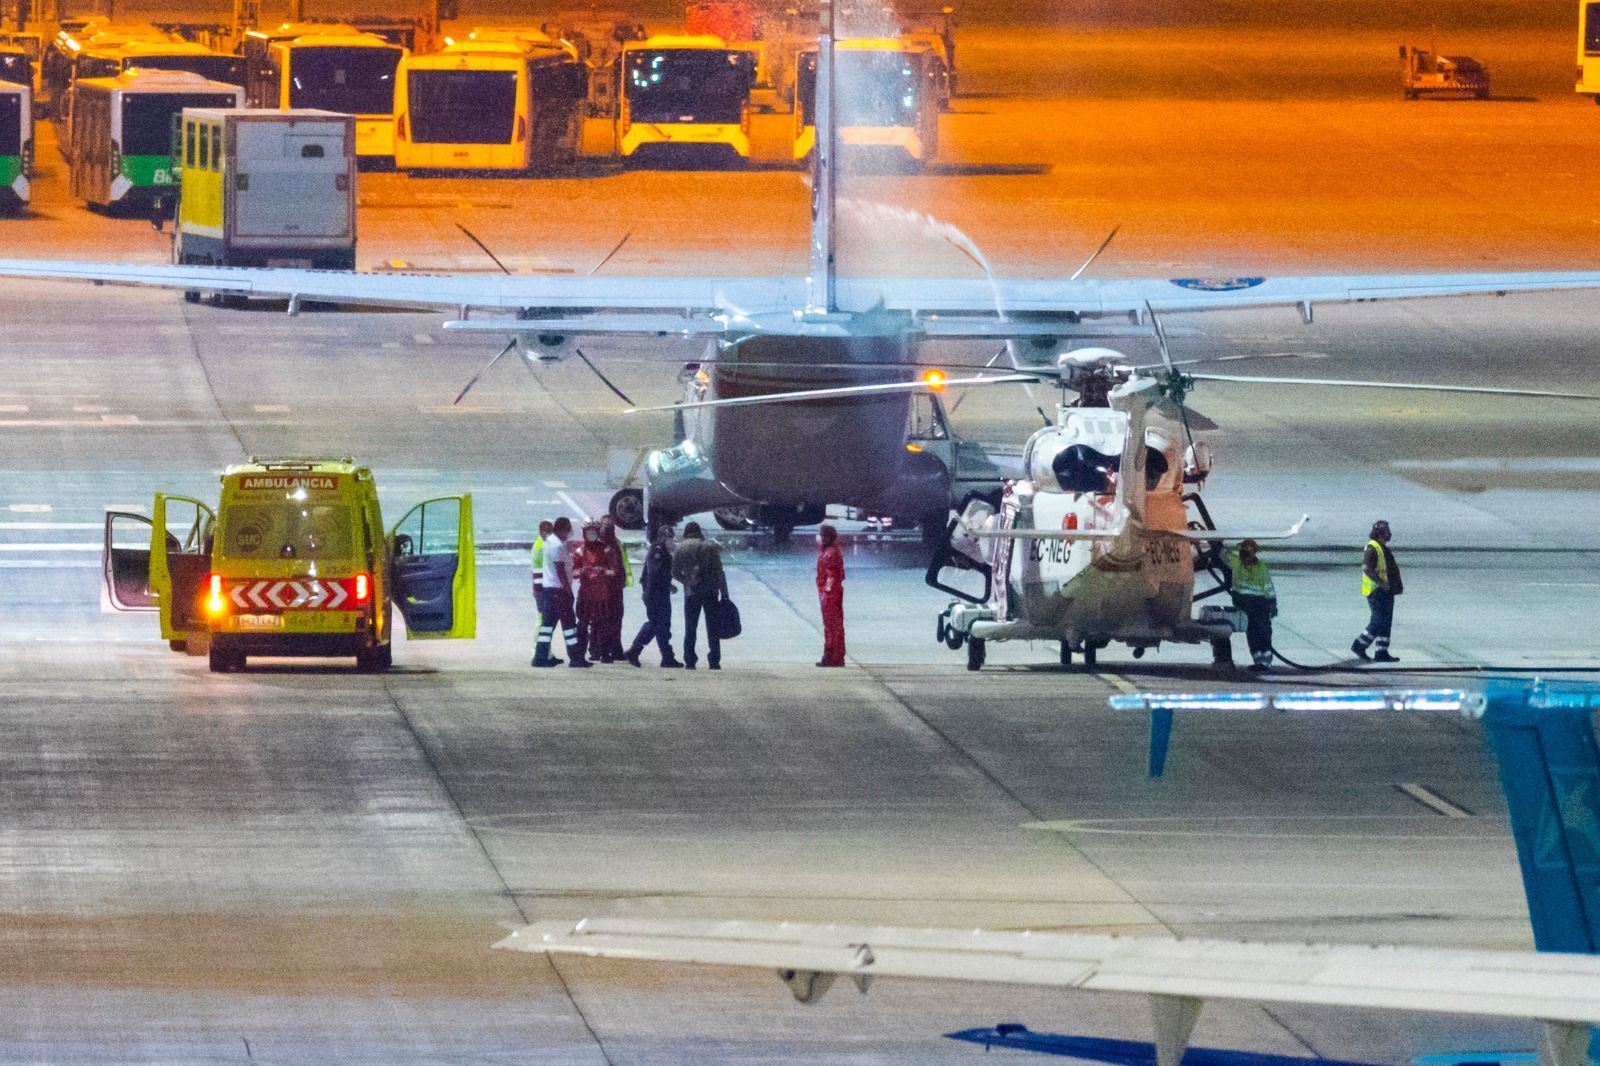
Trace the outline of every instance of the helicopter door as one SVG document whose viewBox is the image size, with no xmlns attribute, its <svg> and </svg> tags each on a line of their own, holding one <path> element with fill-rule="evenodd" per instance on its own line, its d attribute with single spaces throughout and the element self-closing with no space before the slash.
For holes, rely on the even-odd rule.
<svg viewBox="0 0 1600 1066">
<path fill-rule="evenodd" d="M 475 548 L 471 495 L 435 498 L 414 506 L 389 534 L 393 598 L 405 621 L 408 634 L 413 639 L 472 639 L 475 635 Z"/>
<path fill-rule="evenodd" d="M 1024 549 L 1025 542 L 996 538 L 991 540 L 992 597 L 996 618 L 1002 620 L 1010 619 L 1009 596 L 1009 573 L 1015 550 Z M 999 529 L 1003 532 L 1014 528 L 1018 513 L 1016 498 L 1008 493 L 1004 500 L 1000 514 Z"/>
<path fill-rule="evenodd" d="M 211 565 L 210 536 L 215 526 L 215 514 L 209 507 L 196 499 L 173 495 L 157 494 L 154 499 L 149 540 L 149 591 L 158 603 L 162 637 L 170 641 L 186 639 L 190 633 L 207 629 L 200 608 L 200 594 Z"/>
<path fill-rule="evenodd" d="M 102 573 L 106 602 L 114 609 L 120 611 L 153 611 L 158 608 L 150 587 L 151 533 L 153 522 L 149 517 L 128 512 L 112 511 L 105 514 L 102 560 Z"/>
</svg>

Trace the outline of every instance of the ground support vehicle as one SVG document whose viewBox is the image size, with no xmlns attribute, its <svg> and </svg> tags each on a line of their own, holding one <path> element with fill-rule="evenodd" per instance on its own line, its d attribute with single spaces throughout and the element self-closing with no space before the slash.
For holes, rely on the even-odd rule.
<svg viewBox="0 0 1600 1066">
<path fill-rule="evenodd" d="M 0 212 L 20 212 L 30 200 L 29 176 L 34 152 L 32 94 L 30 86 L 0 81 Z"/>
<path fill-rule="evenodd" d="M 106 597 L 114 610 L 158 612 L 161 634 L 175 650 L 208 654 L 213 672 L 243 669 L 248 656 L 353 656 L 362 670 L 385 670 L 392 664 L 392 610 L 400 610 L 410 638 L 471 639 L 475 634 L 475 550 L 471 495 L 441 497 L 418 504 L 385 534 L 373 473 L 348 459 L 258 459 L 224 470 L 217 507 L 189 497 L 157 493 L 150 517 L 117 510 L 106 514 L 102 566 Z"/>
<path fill-rule="evenodd" d="M 618 65 L 619 85 L 616 146 L 621 159 L 638 165 L 711 163 L 740 166 L 750 158 L 749 103 L 758 59 L 754 46 L 730 45 L 720 37 L 655 35 L 646 40 L 625 42 Z"/>
<path fill-rule="evenodd" d="M 1447 56 L 1438 54 L 1436 50 L 1422 49 L 1402 44 L 1399 49 L 1402 68 L 1402 82 L 1403 94 L 1406 99 L 1416 99 L 1424 95 L 1461 95 L 1480 100 L 1487 99 L 1490 92 L 1489 72 L 1476 60 L 1467 56 Z"/>
<path fill-rule="evenodd" d="M 285 23 L 272 30 L 248 32 L 242 45 L 249 107 L 328 110 L 356 116 L 357 158 L 364 165 L 389 165 L 394 155 L 396 70 L 407 50 L 376 35 L 363 32 L 353 26 L 335 23 Z"/>
<path fill-rule="evenodd" d="M 837 133 L 842 165 L 874 168 L 887 166 L 919 170 L 937 157 L 939 124 L 938 85 L 930 53 L 923 47 L 899 38 L 853 38 L 835 42 Z M 809 157 L 815 146 L 816 51 L 801 52 L 797 65 L 793 152 L 796 161 Z"/>
<path fill-rule="evenodd" d="M 242 106 L 243 91 L 237 86 L 211 81 L 191 72 L 130 70 L 116 77 L 84 80 L 76 84 L 69 136 L 71 192 L 92 206 L 108 209 L 130 206 L 149 207 L 174 195 L 173 133 L 175 117 L 186 107 L 232 108 Z"/>
<path fill-rule="evenodd" d="M 174 263 L 243 266 L 290 266 L 354 270 L 356 249 L 356 191 L 355 118 L 330 111 L 187 108 L 182 112 L 178 161 L 181 182 L 173 232 L 172 254 Z"/>
<path fill-rule="evenodd" d="M 472 36 L 432 55 L 407 57 L 398 68 L 396 93 L 395 166 L 404 170 L 550 171 L 572 166 L 578 151 L 580 110 L 588 90 L 588 71 L 573 46 L 536 31 L 475 31 Z"/>
</svg>

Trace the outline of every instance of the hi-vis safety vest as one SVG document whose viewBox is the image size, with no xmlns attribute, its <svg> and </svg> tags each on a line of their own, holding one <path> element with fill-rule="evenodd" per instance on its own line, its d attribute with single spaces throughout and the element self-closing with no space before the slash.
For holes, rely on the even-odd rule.
<svg viewBox="0 0 1600 1066">
<path fill-rule="evenodd" d="M 1230 555 L 1230 567 L 1232 574 L 1231 592 L 1242 595 L 1252 595 L 1271 599 L 1275 599 L 1275 589 L 1269 570 L 1264 561 L 1257 559 L 1255 566 L 1246 566 L 1235 549 Z"/>
<path fill-rule="evenodd" d="M 542 585 L 544 546 L 544 537 L 537 537 L 533 543 L 531 551 L 532 572 L 535 584 Z"/>
<path fill-rule="evenodd" d="M 1380 543 L 1375 540 L 1369 540 L 1367 546 L 1374 550 L 1376 558 L 1375 568 L 1379 578 L 1383 585 L 1388 586 L 1389 578 L 1387 563 L 1387 555 Z M 1374 581 L 1366 572 L 1363 560 L 1362 575 L 1362 596 L 1369 596 L 1374 589 L 1379 587 L 1379 583 Z"/>
</svg>

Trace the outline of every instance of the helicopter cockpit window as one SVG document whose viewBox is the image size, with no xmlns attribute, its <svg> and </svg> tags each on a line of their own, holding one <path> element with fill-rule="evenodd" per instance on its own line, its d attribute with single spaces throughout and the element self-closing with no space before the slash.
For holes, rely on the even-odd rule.
<svg viewBox="0 0 1600 1066">
<path fill-rule="evenodd" d="M 1119 468 L 1120 456 L 1105 454 L 1083 444 L 1075 444 L 1064 449 L 1052 459 L 1052 470 L 1062 492 L 1105 494 L 1112 492 L 1112 476 Z"/>
<path fill-rule="evenodd" d="M 1161 479 L 1166 473 L 1169 467 L 1168 461 L 1165 455 L 1161 450 L 1146 446 L 1146 491 L 1154 491 Z"/>
</svg>

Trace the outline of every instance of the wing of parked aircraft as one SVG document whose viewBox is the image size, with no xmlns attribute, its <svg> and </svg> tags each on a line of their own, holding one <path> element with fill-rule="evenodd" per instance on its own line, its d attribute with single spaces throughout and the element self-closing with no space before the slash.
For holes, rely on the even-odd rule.
<svg viewBox="0 0 1600 1066">
<path fill-rule="evenodd" d="M 1074 934 L 819 925 L 771 922 L 586 919 L 577 923 L 543 922 L 520 928 L 494 946 L 501 949 L 776 970 L 803 1003 L 819 997 L 837 975 L 863 983 L 875 977 L 961 980 L 1152 996 L 1161 1066 L 1177 1064 L 1202 1003 L 1208 999 L 1402 1010 L 1531 1019 L 1545 1023 L 1545 1045 L 1581 1056 L 1589 1025 L 1600 1023 L 1600 957 L 1572 954 L 1265 943 Z M 1553 1061 L 1572 1064 L 1582 1060 L 1561 1052 Z"/>
<path fill-rule="evenodd" d="M 565 330 L 582 334 L 691 334 L 788 333 L 804 324 L 796 309 L 808 306 L 805 277 L 524 276 L 481 273 L 364 273 L 285 268 L 142 265 L 0 258 L 0 276 L 89 281 L 362 305 L 438 309 L 491 309 L 533 316 L 524 321 L 475 322 L 471 328 L 511 331 Z M 909 330 L 929 336 L 1002 339 L 1065 332 L 1084 319 L 1139 316 L 1148 311 L 1177 313 L 1293 305 L 1307 315 L 1314 304 L 1600 288 L 1600 271 L 1455 274 L 1342 275 L 1213 279 L 1034 279 L 837 277 L 837 310 L 865 316 L 876 310 L 909 319 Z"/>
</svg>

